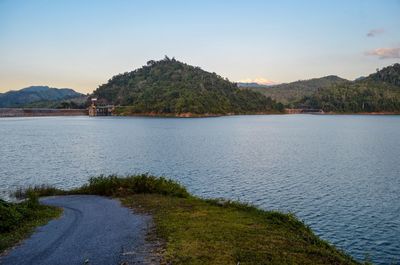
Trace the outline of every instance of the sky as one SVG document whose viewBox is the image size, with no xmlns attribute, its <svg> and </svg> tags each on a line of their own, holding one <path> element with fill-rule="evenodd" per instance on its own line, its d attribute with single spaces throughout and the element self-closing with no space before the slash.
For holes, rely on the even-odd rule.
<svg viewBox="0 0 400 265">
<path fill-rule="evenodd" d="M 373 73 L 377 69 L 400 61 L 400 0 L 269 0 L 191 0 L 0 0 L 0 93 L 33 85 L 47 85 L 53 87 L 68 87 L 84 93 L 89 93 L 118 73 L 128 72 L 145 65 L 147 61 L 163 59 L 165 55 L 220 75 L 234 81 L 269 83 L 282 83 L 335 74 L 348 80 Z"/>
</svg>

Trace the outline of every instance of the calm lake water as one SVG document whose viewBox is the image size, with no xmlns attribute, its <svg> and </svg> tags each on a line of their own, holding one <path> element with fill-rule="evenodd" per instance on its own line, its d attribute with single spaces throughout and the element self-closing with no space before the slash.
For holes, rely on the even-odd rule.
<svg viewBox="0 0 400 265">
<path fill-rule="evenodd" d="M 368 116 L 269 115 L 265 116 L 241 116 L 195 119 L 151 118 L 134 117 L 130 118 L 106 117 L 102 118 L 74 117 L 0 118 L 0 196 L 7 197 L 10 191 L 18 187 L 45 183 L 64 188 L 76 187 L 86 182 L 90 176 L 115 173 L 126 174 L 148 172 L 178 180 L 189 188 L 192 193 L 205 197 L 221 197 L 250 202 L 265 209 L 274 209 L 294 213 L 312 227 L 317 234 L 361 260 L 370 257 L 374 262 L 383 264 L 400 262 L 400 116 Z"/>
</svg>

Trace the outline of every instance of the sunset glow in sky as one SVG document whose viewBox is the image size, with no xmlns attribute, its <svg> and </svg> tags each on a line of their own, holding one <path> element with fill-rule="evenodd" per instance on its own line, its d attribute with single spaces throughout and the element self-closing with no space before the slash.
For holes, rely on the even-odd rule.
<svg viewBox="0 0 400 265">
<path fill-rule="evenodd" d="M 286 0 L 267 1 L 211 0 L 207 1 L 121 0 L 67 0 L 63 1 L 41 0 L 34 1 L 14 0 L 0 0 L 0 92 L 21 88 L 32 85 L 46 85 L 54 87 L 70 87 L 85 93 L 90 92 L 116 74 L 133 70 L 145 64 L 149 60 L 160 60 L 166 55 L 189 64 L 199 66 L 205 70 L 216 73 L 233 81 L 248 80 L 263 80 L 281 83 L 334 74 L 350 80 L 373 72 L 377 69 L 400 61 L 400 0 L 384 0 L 292 1 Z"/>
</svg>

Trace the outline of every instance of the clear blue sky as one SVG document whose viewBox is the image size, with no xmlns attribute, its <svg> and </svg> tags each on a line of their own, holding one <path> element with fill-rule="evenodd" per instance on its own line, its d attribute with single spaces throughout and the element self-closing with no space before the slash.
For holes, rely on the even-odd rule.
<svg viewBox="0 0 400 265">
<path fill-rule="evenodd" d="M 351 79 L 373 72 L 378 68 L 400 61 L 400 0 L 358 0 L 258 1 L 212 0 L 208 1 L 126 0 L 36 0 L 0 0 L 0 92 L 32 85 L 47 85 L 57 87 L 71 87 L 83 92 L 90 92 L 116 74 L 132 70 L 141 66 L 151 59 L 158 60 L 166 55 L 221 75 L 235 81 L 261 78 L 278 82 L 287 82 L 332 74 Z"/>
</svg>

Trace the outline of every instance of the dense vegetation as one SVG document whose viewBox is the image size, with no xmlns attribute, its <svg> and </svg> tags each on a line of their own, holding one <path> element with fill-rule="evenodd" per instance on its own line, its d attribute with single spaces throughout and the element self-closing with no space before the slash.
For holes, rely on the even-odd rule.
<svg viewBox="0 0 400 265">
<path fill-rule="evenodd" d="M 315 108 L 322 109 L 327 112 L 342 112 L 346 113 L 371 112 L 400 112 L 400 64 L 395 64 L 392 66 L 386 67 L 379 71 L 364 78 L 355 81 L 337 85 L 324 89 L 318 91 L 312 95 L 304 97 L 299 103 L 302 106 L 308 108 Z"/>
<path fill-rule="evenodd" d="M 354 81 L 349 81 L 336 76 L 330 76 L 278 85 L 272 86 L 255 86 L 251 87 L 252 90 L 260 92 L 284 104 L 289 108 L 317 109 L 321 109 L 326 112 L 349 113 L 372 112 L 383 112 L 400 113 L 400 64 L 394 64 L 394 65 L 386 67 L 367 77 L 358 78 Z"/>
<path fill-rule="evenodd" d="M 37 196 L 33 193 L 28 193 L 29 195 L 26 201 L 19 203 L 10 203 L 0 199 L 0 253 L 24 238 L 33 231 L 36 226 L 44 224 L 51 219 L 58 216 L 61 212 L 61 210 L 54 207 L 40 205 Z"/>
<path fill-rule="evenodd" d="M 348 85 L 337 86 L 327 89 L 308 97 L 305 97 L 301 102 L 301 106 L 307 108 L 321 109 L 327 112 L 357 113 L 362 112 L 400 112 L 400 93 L 396 92 L 389 86 L 385 84 L 360 83 L 356 82 Z"/>
<path fill-rule="evenodd" d="M 0 108 L 20 108 L 24 107 L 31 108 L 35 107 L 42 108 L 84 108 L 86 103 L 86 96 L 68 88 L 64 88 L 60 89 L 56 88 L 51 88 L 47 86 L 32 86 L 20 90 L 7 92 L 0 95 Z"/>
<path fill-rule="evenodd" d="M 83 96 L 75 98 L 61 100 L 49 101 L 40 101 L 27 104 L 26 104 L 20 107 L 27 108 L 39 108 L 60 109 L 86 109 L 88 105 L 87 98 L 87 96 Z"/>
<path fill-rule="evenodd" d="M 131 72 L 117 75 L 94 91 L 93 95 L 99 98 L 99 102 L 107 104 L 113 104 L 119 106 L 127 106 L 118 108 L 119 112 L 126 114 L 145 113 L 168 114 L 178 114 L 182 113 L 207 114 L 249 113 L 279 111 L 283 111 L 283 106 L 274 102 L 271 98 L 266 98 L 262 94 L 249 90 L 240 90 L 235 83 L 230 82 L 214 73 L 210 73 L 203 70 L 198 67 L 191 66 L 173 59 L 166 58 L 159 61 L 149 61 L 146 66 Z"/>
<path fill-rule="evenodd" d="M 254 91 L 257 91 L 264 94 L 264 95 L 284 104 L 288 104 L 288 107 L 293 107 L 293 103 L 297 102 L 306 96 L 311 96 L 316 92 L 323 89 L 331 87 L 333 85 L 344 84 L 350 82 L 347 80 L 333 75 L 320 78 L 316 78 L 307 80 L 301 80 L 289 83 L 282 84 L 270 86 L 253 86 L 249 87 Z"/>
<path fill-rule="evenodd" d="M 164 242 L 160 253 L 165 264 L 334 264 L 359 264 L 350 257 L 319 238 L 304 224 L 291 214 L 285 214 L 274 211 L 265 211 L 246 204 L 224 200 L 202 199 L 190 195 L 184 187 L 174 181 L 146 175 L 124 177 L 113 176 L 92 178 L 88 184 L 74 190 L 66 191 L 44 186 L 28 189 L 28 194 L 36 193 L 40 195 L 91 194 L 119 197 L 126 206 L 131 207 L 136 211 L 151 213 L 155 224 L 154 234 L 150 234 L 149 239 Z M 27 191 L 19 191 L 19 195 L 25 195 Z"/>
<path fill-rule="evenodd" d="M 396 63 L 391 66 L 386 67 L 382 69 L 381 70 L 377 69 L 377 72 L 368 76 L 367 78 L 359 80 L 360 81 L 371 81 L 382 82 L 396 86 L 397 86 L 398 90 L 400 86 L 400 64 Z"/>
</svg>

